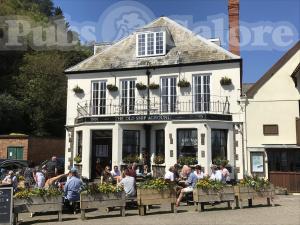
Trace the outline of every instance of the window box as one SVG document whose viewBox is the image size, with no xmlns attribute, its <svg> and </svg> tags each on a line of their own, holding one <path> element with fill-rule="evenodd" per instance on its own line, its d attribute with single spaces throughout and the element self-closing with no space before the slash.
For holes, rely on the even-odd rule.
<svg viewBox="0 0 300 225">
<path fill-rule="evenodd" d="M 123 163 L 127 164 L 134 163 L 140 163 L 141 159 L 140 159 L 139 155 L 130 155 L 126 156 L 122 159 Z"/>
<path fill-rule="evenodd" d="M 147 86 L 145 84 L 141 83 L 137 83 L 136 86 L 137 89 L 140 90 L 146 90 L 147 88 Z"/>
<path fill-rule="evenodd" d="M 109 92 L 114 92 L 118 91 L 118 87 L 117 86 L 112 84 L 108 84 L 107 86 L 107 90 L 111 91 Z"/>
<path fill-rule="evenodd" d="M 80 199 L 81 219 L 84 220 L 85 218 L 85 212 L 87 209 L 96 208 L 94 209 L 113 207 L 120 207 L 120 214 L 121 216 L 125 216 L 125 207 L 126 203 L 125 196 L 125 192 L 121 191 L 123 192 L 105 193 L 92 193 L 82 192 L 80 195 Z"/>
<path fill-rule="evenodd" d="M 165 161 L 165 157 L 163 155 L 159 154 L 160 155 L 155 155 L 153 161 L 156 165 L 159 165 L 164 163 Z"/>
<path fill-rule="evenodd" d="M 228 204 L 228 208 L 234 209 L 235 194 L 233 186 L 225 186 L 221 188 L 221 190 L 210 189 L 206 189 L 200 188 L 198 187 L 193 190 L 193 198 L 194 202 L 198 203 L 198 211 L 204 211 L 204 205 L 208 203 L 215 202 L 227 202 Z"/>
<path fill-rule="evenodd" d="M 78 86 L 76 86 L 73 88 L 73 92 L 76 94 L 83 94 L 84 92 L 84 90 L 77 85 Z"/>
<path fill-rule="evenodd" d="M 226 77 L 222 77 L 220 81 L 220 84 L 223 86 L 227 86 L 232 84 L 232 82 L 231 78 L 229 78 L 225 76 Z"/>
<path fill-rule="evenodd" d="M 154 90 L 159 88 L 159 84 L 152 83 L 148 85 L 150 86 L 148 87 L 150 90 Z"/>
<path fill-rule="evenodd" d="M 177 85 L 178 87 L 182 88 L 186 88 L 190 87 L 190 82 L 184 79 L 183 79 L 179 80 L 179 81 Z"/>
<path fill-rule="evenodd" d="M 198 163 L 198 159 L 197 161 L 196 157 L 182 156 L 181 155 L 178 159 L 178 164 L 182 166 L 185 165 L 190 165 L 188 166 L 195 165 Z"/>
</svg>

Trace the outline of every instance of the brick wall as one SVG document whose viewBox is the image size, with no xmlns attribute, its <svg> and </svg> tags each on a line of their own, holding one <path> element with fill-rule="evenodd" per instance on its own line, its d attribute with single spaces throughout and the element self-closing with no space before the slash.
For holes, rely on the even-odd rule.
<svg viewBox="0 0 300 225">
<path fill-rule="evenodd" d="M 7 159 L 7 148 L 10 147 L 23 147 L 23 159 L 26 160 L 28 159 L 28 136 L 26 135 L 1 135 L 0 138 L 0 158 L 3 159 Z"/>
<path fill-rule="evenodd" d="M 65 141 L 64 139 L 52 138 L 44 138 L 30 137 L 29 142 L 29 147 L 30 151 L 29 152 L 28 159 L 33 161 L 34 163 L 39 164 L 39 163 L 49 159 L 54 155 L 60 158 L 64 158 L 65 152 Z"/>
</svg>

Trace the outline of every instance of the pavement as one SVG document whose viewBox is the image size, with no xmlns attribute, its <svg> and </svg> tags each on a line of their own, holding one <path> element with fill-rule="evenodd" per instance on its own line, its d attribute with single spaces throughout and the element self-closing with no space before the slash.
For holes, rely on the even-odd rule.
<svg viewBox="0 0 300 225">
<path fill-rule="evenodd" d="M 126 210 L 126 217 L 121 217 L 118 210 L 107 213 L 105 210 L 94 210 L 86 213 L 87 220 L 82 221 L 80 218 L 80 213 L 76 214 L 63 214 L 63 221 L 58 223 L 56 214 L 38 214 L 31 218 L 30 218 L 28 213 L 19 215 L 19 219 L 23 220 L 20 225 L 35 224 L 72 225 L 88 225 L 92 224 L 111 225 L 116 225 L 120 224 L 125 225 L 170 225 L 253 225 L 300 225 L 300 195 L 282 195 L 275 198 L 275 206 L 266 206 L 266 200 L 253 199 L 253 207 L 250 208 L 246 207 L 242 209 L 228 209 L 226 204 L 221 204 L 213 206 L 206 206 L 206 210 L 203 212 L 196 212 L 194 206 L 188 206 L 184 204 L 178 208 L 178 213 L 176 214 L 170 212 L 170 206 L 154 206 L 149 210 L 145 216 L 139 216 L 137 208 L 130 209 Z"/>
</svg>

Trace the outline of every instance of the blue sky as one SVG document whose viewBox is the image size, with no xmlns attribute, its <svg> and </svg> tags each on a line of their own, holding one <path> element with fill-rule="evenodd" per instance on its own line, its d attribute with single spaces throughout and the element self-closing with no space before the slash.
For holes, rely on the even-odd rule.
<svg viewBox="0 0 300 225">
<path fill-rule="evenodd" d="M 113 23 L 118 24 L 117 20 L 123 15 L 131 11 L 137 12 L 139 16 L 134 15 L 122 17 L 121 21 L 134 20 L 133 27 L 145 22 L 149 22 L 159 16 L 168 16 L 182 23 L 189 28 L 195 31 L 199 32 L 199 27 L 210 27 L 211 34 L 203 31 L 199 34 L 206 37 L 220 37 L 222 41 L 222 46 L 227 48 L 227 42 L 226 35 L 221 36 L 219 35 L 228 32 L 227 0 L 147 0 L 131 1 L 109 0 L 54 0 L 55 5 L 61 7 L 72 27 L 79 28 L 79 32 L 83 41 L 91 41 L 95 39 L 97 42 L 106 41 L 112 41 L 127 34 L 117 30 Z M 300 28 L 300 0 L 240 0 L 240 18 L 241 24 L 245 29 L 245 37 L 240 40 L 246 44 L 241 47 L 241 53 L 243 60 L 244 82 L 254 82 L 260 78 L 282 55 L 299 40 Z M 256 37 L 258 41 L 263 38 L 263 45 L 254 45 Z M 96 26 L 95 30 L 91 30 L 85 31 L 83 27 Z M 223 21 L 221 26 L 217 26 L 218 21 Z M 263 36 L 260 29 L 266 29 Z M 280 40 L 278 35 L 282 35 Z M 134 18 L 140 18 L 140 20 Z"/>
</svg>

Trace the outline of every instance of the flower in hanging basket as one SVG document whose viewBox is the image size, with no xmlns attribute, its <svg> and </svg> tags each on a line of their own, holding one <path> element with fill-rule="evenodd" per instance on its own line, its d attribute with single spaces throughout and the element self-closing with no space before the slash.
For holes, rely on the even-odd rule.
<svg viewBox="0 0 300 225">
<path fill-rule="evenodd" d="M 184 79 L 182 79 L 180 80 L 179 81 L 177 85 L 179 86 L 177 87 L 184 88 L 190 87 L 190 82 Z"/>
<path fill-rule="evenodd" d="M 74 161 L 77 163 L 81 163 L 82 159 L 81 155 L 79 154 L 78 154 L 74 157 Z"/>
<path fill-rule="evenodd" d="M 84 90 L 77 85 L 77 86 L 74 87 L 73 90 L 75 94 L 83 94 L 84 92 Z"/>
<path fill-rule="evenodd" d="M 225 76 L 226 77 L 222 77 L 220 81 L 220 84 L 225 86 L 226 85 L 231 85 L 232 83 L 232 82 L 231 78 L 229 78 Z"/>
<path fill-rule="evenodd" d="M 165 161 L 165 157 L 161 154 L 157 154 L 159 155 L 155 155 L 153 159 L 153 162 L 156 164 L 163 164 Z"/>
<path fill-rule="evenodd" d="M 151 83 L 151 85 L 150 83 L 148 87 L 150 87 L 148 88 L 152 90 L 157 89 L 159 88 L 159 84 Z"/>
<path fill-rule="evenodd" d="M 137 83 L 136 86 L 137 89 L 140 90 L 144 90 L 148 87 L 144 84 L 142 83 Z"/>
<path fill-rule="evenodd" d="M 108 84 L 107 87 L 108 90 L 112 92 L 114 92 L 118 91 L 118 87 L 117 86 L 112 84 Z"/>
</svg>

